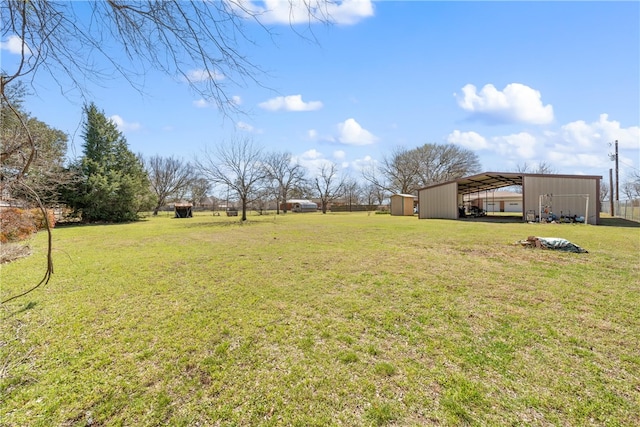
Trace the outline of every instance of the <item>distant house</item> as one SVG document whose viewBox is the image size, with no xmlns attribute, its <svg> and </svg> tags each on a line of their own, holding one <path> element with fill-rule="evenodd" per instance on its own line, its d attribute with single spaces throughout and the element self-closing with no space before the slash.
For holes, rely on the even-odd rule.
<svg viewBox="0 0 640 427">
<path fill-rule="evenodd" d="M 476 206 L 488 213 L 504 212 L 519 213 L 523 213 L 522 206 L 523 198 L 521 193 L 519 193 L 508 191 L 486 191 L 479 194 L 471 194 L 467 196 L 471 206 Z"/>
<path fill-rule="evenodd" d="M 390 197 L 390 214 L 397 216 L 413 216 L 415 212 L 415 207 L 417 203 L 418 197 L 410 194 L 395 194 Z"/>
</svg>

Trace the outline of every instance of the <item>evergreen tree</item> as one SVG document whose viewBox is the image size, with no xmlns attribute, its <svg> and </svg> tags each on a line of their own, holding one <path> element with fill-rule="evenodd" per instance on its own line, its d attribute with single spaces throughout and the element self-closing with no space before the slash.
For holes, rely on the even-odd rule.
<svg viewBox="0 0 640 427">
<path fill-rule="evenodd" d="M 150 209 L 153 199 L 148 178 L 141 160 L 129 149 L 125 138 L 113 122 L 109 119 L 92 103 L 84 108 L 86 120 L 83 126 L 83 156 L 76 166 L 81 177 L 74 193 L 69 198 L 70 205 L 82 213 L 83 220 L 89 222 L 97 221 L 120 222 L 136 220 L 140 211 Z"/>
<path fill-rule="evenodd" d="M 41 202 L 48 206 L 59 203 L 58 192 L 59 188 L 69 182 L 73 176 L 64 171 L 64 161 L 66 152 L 67 134 L 51 127 L 32 116 L 24 109 L 24 102 L 28 91 L 23 83 L 17 82 L 5 88 L 6 99 L 0 99 L 0 194 L 4 197 L 18 199 L 25 202 L 34 202 L 33 195 L 37 194 Z"/>
</svg>

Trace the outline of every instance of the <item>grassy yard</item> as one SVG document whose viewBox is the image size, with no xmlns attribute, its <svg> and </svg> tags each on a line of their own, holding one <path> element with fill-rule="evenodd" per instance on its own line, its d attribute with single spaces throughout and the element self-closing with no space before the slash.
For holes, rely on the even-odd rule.
<svg viewBox="0 0 640 427">
<path fill-rule="evenodd" d="M 7 426 L 209 426 L 530 425 L 535 426 L 640 425 L 640 228 L 626 227 L 624 222 L 601 226 L 450 221 L 347 213 L 252 216 L 244 226 L 235 218 L 203 216 L 187 219 L 160 217 L 130 224 L 62 227 L 54 229 L 55 274 L 48 285 L 0 308 L 0 425 Z M 32 256 L 2 266 L 2 300 L 38 282 L 44 272 L 46 235 L 40 234 L 31 242 Z M 530 235 L 566 238 L 590 251 L 586 254 L 533 250 L 512 244 Z"/>
</svg>

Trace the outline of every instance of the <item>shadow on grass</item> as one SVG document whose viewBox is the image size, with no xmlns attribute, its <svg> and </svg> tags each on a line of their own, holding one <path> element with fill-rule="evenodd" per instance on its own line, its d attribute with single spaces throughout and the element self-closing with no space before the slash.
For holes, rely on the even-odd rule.
<svg viewBox="0 0 640 427">
<path fill-rule="evenodd" d="M 135 221 L 111 222 L 92 222 L 70 221 L 60 221 L 55 224 L 55 228 L 62 228 L 91 227 L 111 226 L 135 223 L 147 222 L 149 219 L 145 217 L 139 219 Z"/>
<path fill-rule="evenodd" d="M 7 319 L 11 317 L 24 312 L 33 308 L 38 304 L 34 301 L 30 301 L 23 307 L 17 310 L 7 314 L 4 319 Z"/>
<path fill-rule="evenodd" d="M 184 228 L 213 228 L 236 227 L 241 227 L 253 225 L 261 223 L 258 221 L 254 221 L 248 220 L 244 221 L 236 220 L 229 221 L 223 221 L 205 222 L 189 223 L 185 223 Z"/>
<path fill-rule="evenodd" d="M 460 221 L 480 222 L 493 223 L 524 223 L 523 219 L 521 215 L 516 216 L 514 215 L 486 215 L 488 216 L 476 217 L 471 217 L 459 218 Z"/>
<path fill-rule="evenodd" d="M 640 227 L 640 222 L 637 222 L 621 218 L 601 218 L 599 225 L 603 226 L 622 227 L 627 227 L 636 228 Z"/>
</svg>

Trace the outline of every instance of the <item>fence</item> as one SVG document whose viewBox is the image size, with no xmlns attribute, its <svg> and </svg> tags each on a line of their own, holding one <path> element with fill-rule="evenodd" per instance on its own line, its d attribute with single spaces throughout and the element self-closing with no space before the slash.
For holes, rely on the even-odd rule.
<svg viewBox="0 0 640 427">
<path fill-rule="evenodd" d="M 614 202 L 614 209 L 615 217 L 640 222 L 640 200 L 623 200 Z M 609 213 L 610 207 L 610 201 L 603 201 L 601 204 L 601 212 L 605 213 Z"/>
</svg>

